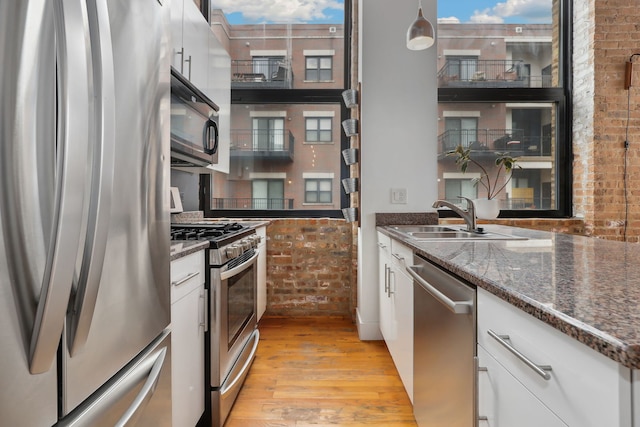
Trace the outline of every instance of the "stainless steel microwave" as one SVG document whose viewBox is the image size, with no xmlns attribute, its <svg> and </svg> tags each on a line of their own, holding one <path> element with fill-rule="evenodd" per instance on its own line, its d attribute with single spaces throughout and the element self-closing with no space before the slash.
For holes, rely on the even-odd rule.
<svg viewBox="0 0 640 427">
<path fill-rule="evenodd" d="M 218 144 L 219 140 L 218 121 L 218 115 L 219 107 L 180 73 L 172 67 L 171 72 L 171 165 L 187 167 L 196 166 L 200 167 L 218 163 Z"/>
</svg>

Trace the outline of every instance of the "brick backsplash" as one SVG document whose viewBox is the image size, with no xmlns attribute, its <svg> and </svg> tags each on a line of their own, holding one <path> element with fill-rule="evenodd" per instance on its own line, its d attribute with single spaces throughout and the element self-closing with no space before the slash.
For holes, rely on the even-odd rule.
<svg viewBox="0 0 640 427">
<path fill-rule="evenodd" d="M 266 315 L 277 316 L 346 316 L 353 317 L 355 309 L 356 269 L 354 261 L 354 246 L 352 225 L 341 219 L 322 218 L 324 219 L 273 219 L 267 229 L 267 306 Z"/>
</svg>

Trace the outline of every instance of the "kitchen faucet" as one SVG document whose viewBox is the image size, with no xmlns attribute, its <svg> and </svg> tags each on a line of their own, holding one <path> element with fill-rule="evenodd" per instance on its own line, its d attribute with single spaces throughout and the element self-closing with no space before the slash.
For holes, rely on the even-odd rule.
<svg viewBox="0 0 640 427">
<path fill-rule="evenodd" d="M 436 200 L 431 207 L 436 208 L 445 207 L 449 208 L 455 212 L 464 219 L 467 225 L 467 229 L 465 231 L 476 233 L 480 233 L 483 231 L 477 227 L 475 209 L 474 203 L 471 199 L 461 196 L 458 197 L 467 201 L 467 210 L 464 210 L 453 204 L 445 200 Z"/>
</svg>

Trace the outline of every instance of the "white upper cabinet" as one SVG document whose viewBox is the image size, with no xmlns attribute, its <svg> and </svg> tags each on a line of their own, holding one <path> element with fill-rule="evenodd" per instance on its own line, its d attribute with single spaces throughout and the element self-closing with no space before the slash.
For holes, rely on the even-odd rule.
<svg viewBox="0 0 640 427">
<path fill-rule="evenodd" d="M 230 56 L 216 37 L 199 9 L 192 0 L 171 0 L 171 21 L 172 55 L 171 65 L 219 107 L 218 116 L 219 139 L 218 150 L 218 163 L 204 168 L 190 168 L 186 170 L 192 173 L 208 173 L 212 171 L 229 173 L 230 140 L 231 62 Z"/>
</svg>

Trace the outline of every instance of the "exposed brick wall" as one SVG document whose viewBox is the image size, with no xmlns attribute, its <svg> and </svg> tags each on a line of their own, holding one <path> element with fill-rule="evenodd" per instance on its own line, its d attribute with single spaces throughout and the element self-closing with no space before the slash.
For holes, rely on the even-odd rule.
<svg viewBox="0 0 640 427">
<path fill-rule="evenodd" d="M 574 1 L 574 50 L 574 132 L 573 136 L 574 160 L 574 214 L 584 218 L 586 234 L 609 239 L 623 240 L 625 230 L 624 149 L 627 121 L 627 102 L 630 95 L 631 111 L 629 125 L 628 188 L 627 194 L 629 207 L 626 233 L 628 242 L 638 242 L 640 238 L 640 182 L 637 178 L 640 173 L 640 111 L 636 108 L 640 98 L 640 62 L 636 65 L 633 79 L 637 86 L 628 91 L 624 89 L 625 63 L 633 53 L 640 53 L 640 10 L 635 3 L 622 0 L 591 0 L 586 2 Z"/>
<path fill-rule="evenodd" d="M 355 310 L 355 291 L 354 287 L 356 270 L 353 258 L 354 253 L 352 231 L 352 226 L 341 219 L 274 219 L 267 228 L 267 304 L 266 315 L 279 316 L 332 316 L 336 315 L 353 317 Z"/>
</svg>

